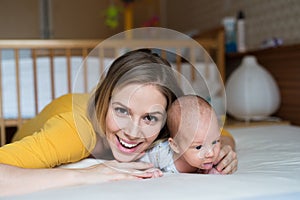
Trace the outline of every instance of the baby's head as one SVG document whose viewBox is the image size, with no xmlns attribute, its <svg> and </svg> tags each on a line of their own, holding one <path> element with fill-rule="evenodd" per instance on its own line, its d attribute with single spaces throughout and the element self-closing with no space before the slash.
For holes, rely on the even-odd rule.
<svg viewBox="0 0 300 200">
<path fill-rule="evenodd" d="M 218 123 L 217 117 L 213 109 L 207 101 L 200 97 L 195 95 L 187 95 L 178 98 L 171 106 L 168 111 L 167 124 L 170 134 L 169 143 L 174 152 L 175 158 L 182 161 L 185 161 L 186 165 L 190 170 L 203 169 L 211 169 L 215 163 L 215 162 L 220 150 L 220 129 Z"/>
</svg>

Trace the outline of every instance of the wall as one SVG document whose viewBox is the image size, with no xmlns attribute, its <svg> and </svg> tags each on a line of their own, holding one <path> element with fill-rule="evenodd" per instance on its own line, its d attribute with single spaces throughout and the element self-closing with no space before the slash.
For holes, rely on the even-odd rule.
<svg viewBox="0 0 300 200">
<path fill-rule="evenodd" d="M 134 27 L 141 27 L 145 21 L 155 15 L 160 17 L 161 26 L 185 32 L 195 29 L 202 31 L 213 28 L 220 25 L 223 17 L 228 16 L 235 16 L 237 11 L 241 9 L 245 12 L 247 22 L 246 25 L 247 45 L 249 49 L 257 49 L 260 45 L 261 41 L 267 38 L 274 37 L 278 37 L 283 38 L 285 44 L 291 44 L 300 43 L 300 0 L 217 0 L 213 1 L 207 0 L 136 0 L 134 4 Z M 108 28 L 104 22 L 104 10 L 114 1 L 116 5 L 123 6 L 121 0 L 90 0 L 86 1 L 78 0 L 50 0 L 52 9 L 52 23 L 51 38 L 106 38 L 119 32 L 123 31 L 123 14 L 120 15 L 120 25 L 115 29 Z M 39 0 L 0 0 L 0 38 L 4 39 L 13 38 L 39 38 L 41 37 Z"/>
<path fill-rule="evenodd" d="M 115 29 L 108 28 L 105 24 L 105 10 L 109 4 L 109 0 L 92 0 L 84 1 L 76 0 L 78 1 L 70 0 L 51 0 L 52 20 L 52 32 L 51 37 L 54 38 L 103 38 L 116 33 L 120 31 L 123 25 L 121 25 Z"/>
<path fill-rule="evenodd" d="M 0 39 L 17 39 L 42 38 L 40 10 L 40 1 L 49 1 L 51 10 L 50 17 L 51 26 L 50 29 L 50 38 L 56 39 L 79 38 L 107 38 L 124 30 L 124 21 L 122 8 L 124 4 L 121 0 L 88 0 L 86 1 L 80 0 L 5 0 L 0 0 Z M 143 23 L 152 17 L 160 15 L 160 0 L 136 0 L 133 5 L 133 23 L 134 27 L 139 27 L 143 26 Z M 120 8 L 119 22 L 119 26 L 115 29 L 107 27 L 105 24 L 105 11 L 113 1 L 116 6 Z"/>
<path fill-rule="evenodd" d="M 38 0 L 0 0 L 0 39 L 25 38 L 38 38 L 40 34 L 39 23 L 39 13 Z"/>
<path fill-rule="evenodd" d="M 226 16 L 236 16 L 236 13 L 241 9 L 245 12 L 246 18 L 246 29 L 247 45 L 249 49 L 257 49 L 262 41 L 267 38 L 274 37 L 282 38 L 285 44 L 291 44 L 300 43 L 300 0 L 218 0 L 214 1 L 206 0 L 191 0 L 187 1 L 179 0 L 166 0 L 168 6 L 165 7 L 166 13 L 166 23 L 167 27 L 183 32 L 195 29 L 202 31 L 221 25 L 221 20 Z"/>
</svg>

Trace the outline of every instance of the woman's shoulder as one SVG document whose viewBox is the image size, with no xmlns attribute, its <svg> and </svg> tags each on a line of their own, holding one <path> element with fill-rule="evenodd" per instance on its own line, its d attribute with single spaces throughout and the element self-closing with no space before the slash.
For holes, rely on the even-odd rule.
<svg viewBox="0 0 300 200">
<path fill-rule="evenodd" d="M 18 130 L 13 139 L 13 141 L 19 140 L 38 131 L 46 125 L 50 121 L 54 121 L 54 124 L 58 124 L 59 121 L 63 120 L 67 124 L 71 125 L 76 128 L 76 123 L 89 124 L 86 126 L 90 126 L 89 122 L 86 116 L 86 108 L 89 95 L 83 94 L 67 94 L 57 98 L 50 103 L 35 117 L 23 124 L 21 128 Z M 75 121 L 74 119 L 75 116 Z"/>
<path fill-rule="evenodd" d="M 75 103 L 79 103 L 80 104 L 84 103 L 84 104 L 88 103 L 89 97 L 90 99 L 90 94 L 86 93 L 67 93 L 69 94 L 65 94 L 53 100 L 50 104 L 54 104 L 56 103 L 69 105 L 69 106 Z"/>
<path fill-rule="evenodd" d="M 45 113 L 47 116 L 51 117 L 54 115 L 67 112 L 71 112 L 74 110 L 78 112 L 86 112 L 86 110 L 89 98 L 89 94 L 73 94 L 69 93 L 71 94 L 66 94 L 61 96 L 57 98 L 52 101 L 47 105 L 45 107 L 41 112 L 41 113 Z"/>
</svg>

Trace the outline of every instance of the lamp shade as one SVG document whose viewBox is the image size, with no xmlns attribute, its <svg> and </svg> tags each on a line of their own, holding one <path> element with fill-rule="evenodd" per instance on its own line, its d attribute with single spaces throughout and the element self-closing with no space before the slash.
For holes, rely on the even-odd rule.
<svg viewBox="0 0 300 200">
<path fill-rule="evenodd" d="M 242 61 L 241 65 L 232 73 L 227 82 L 225 87 L 227 99 L 227 112 L 234 117 L 238 119 L 247 120 L 260 120 L 264 119 L 274 113 L 278 108 L 280 104 L 280 96 L 278 87 L 274 79 L 268 71 L 264 68 L 258 64 L 256 58 L 253 56 L 245 56 Z"/>
</svg>

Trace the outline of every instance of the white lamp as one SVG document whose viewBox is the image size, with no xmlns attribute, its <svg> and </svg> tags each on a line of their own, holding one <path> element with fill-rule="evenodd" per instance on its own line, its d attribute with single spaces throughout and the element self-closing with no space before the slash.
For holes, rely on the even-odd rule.
<svg viewBox="0 0 300 200">
<path fill-rule="evenodd" d="M 274 79 L 268 71 L 264 68 L 258 64 L 256 58 L 253 56 L 245 56 L 242 61 L 241 65 L 232 73 L 228 80 L 226 84 L 227 108 L 227 112 L 234 117 L 238 119 L 249 121 L 250 120 L 261 120 L 266 118 L 275 112 L 278 108 L 280 104 L 280 96 L 278 87 Z"/>
</svg>

